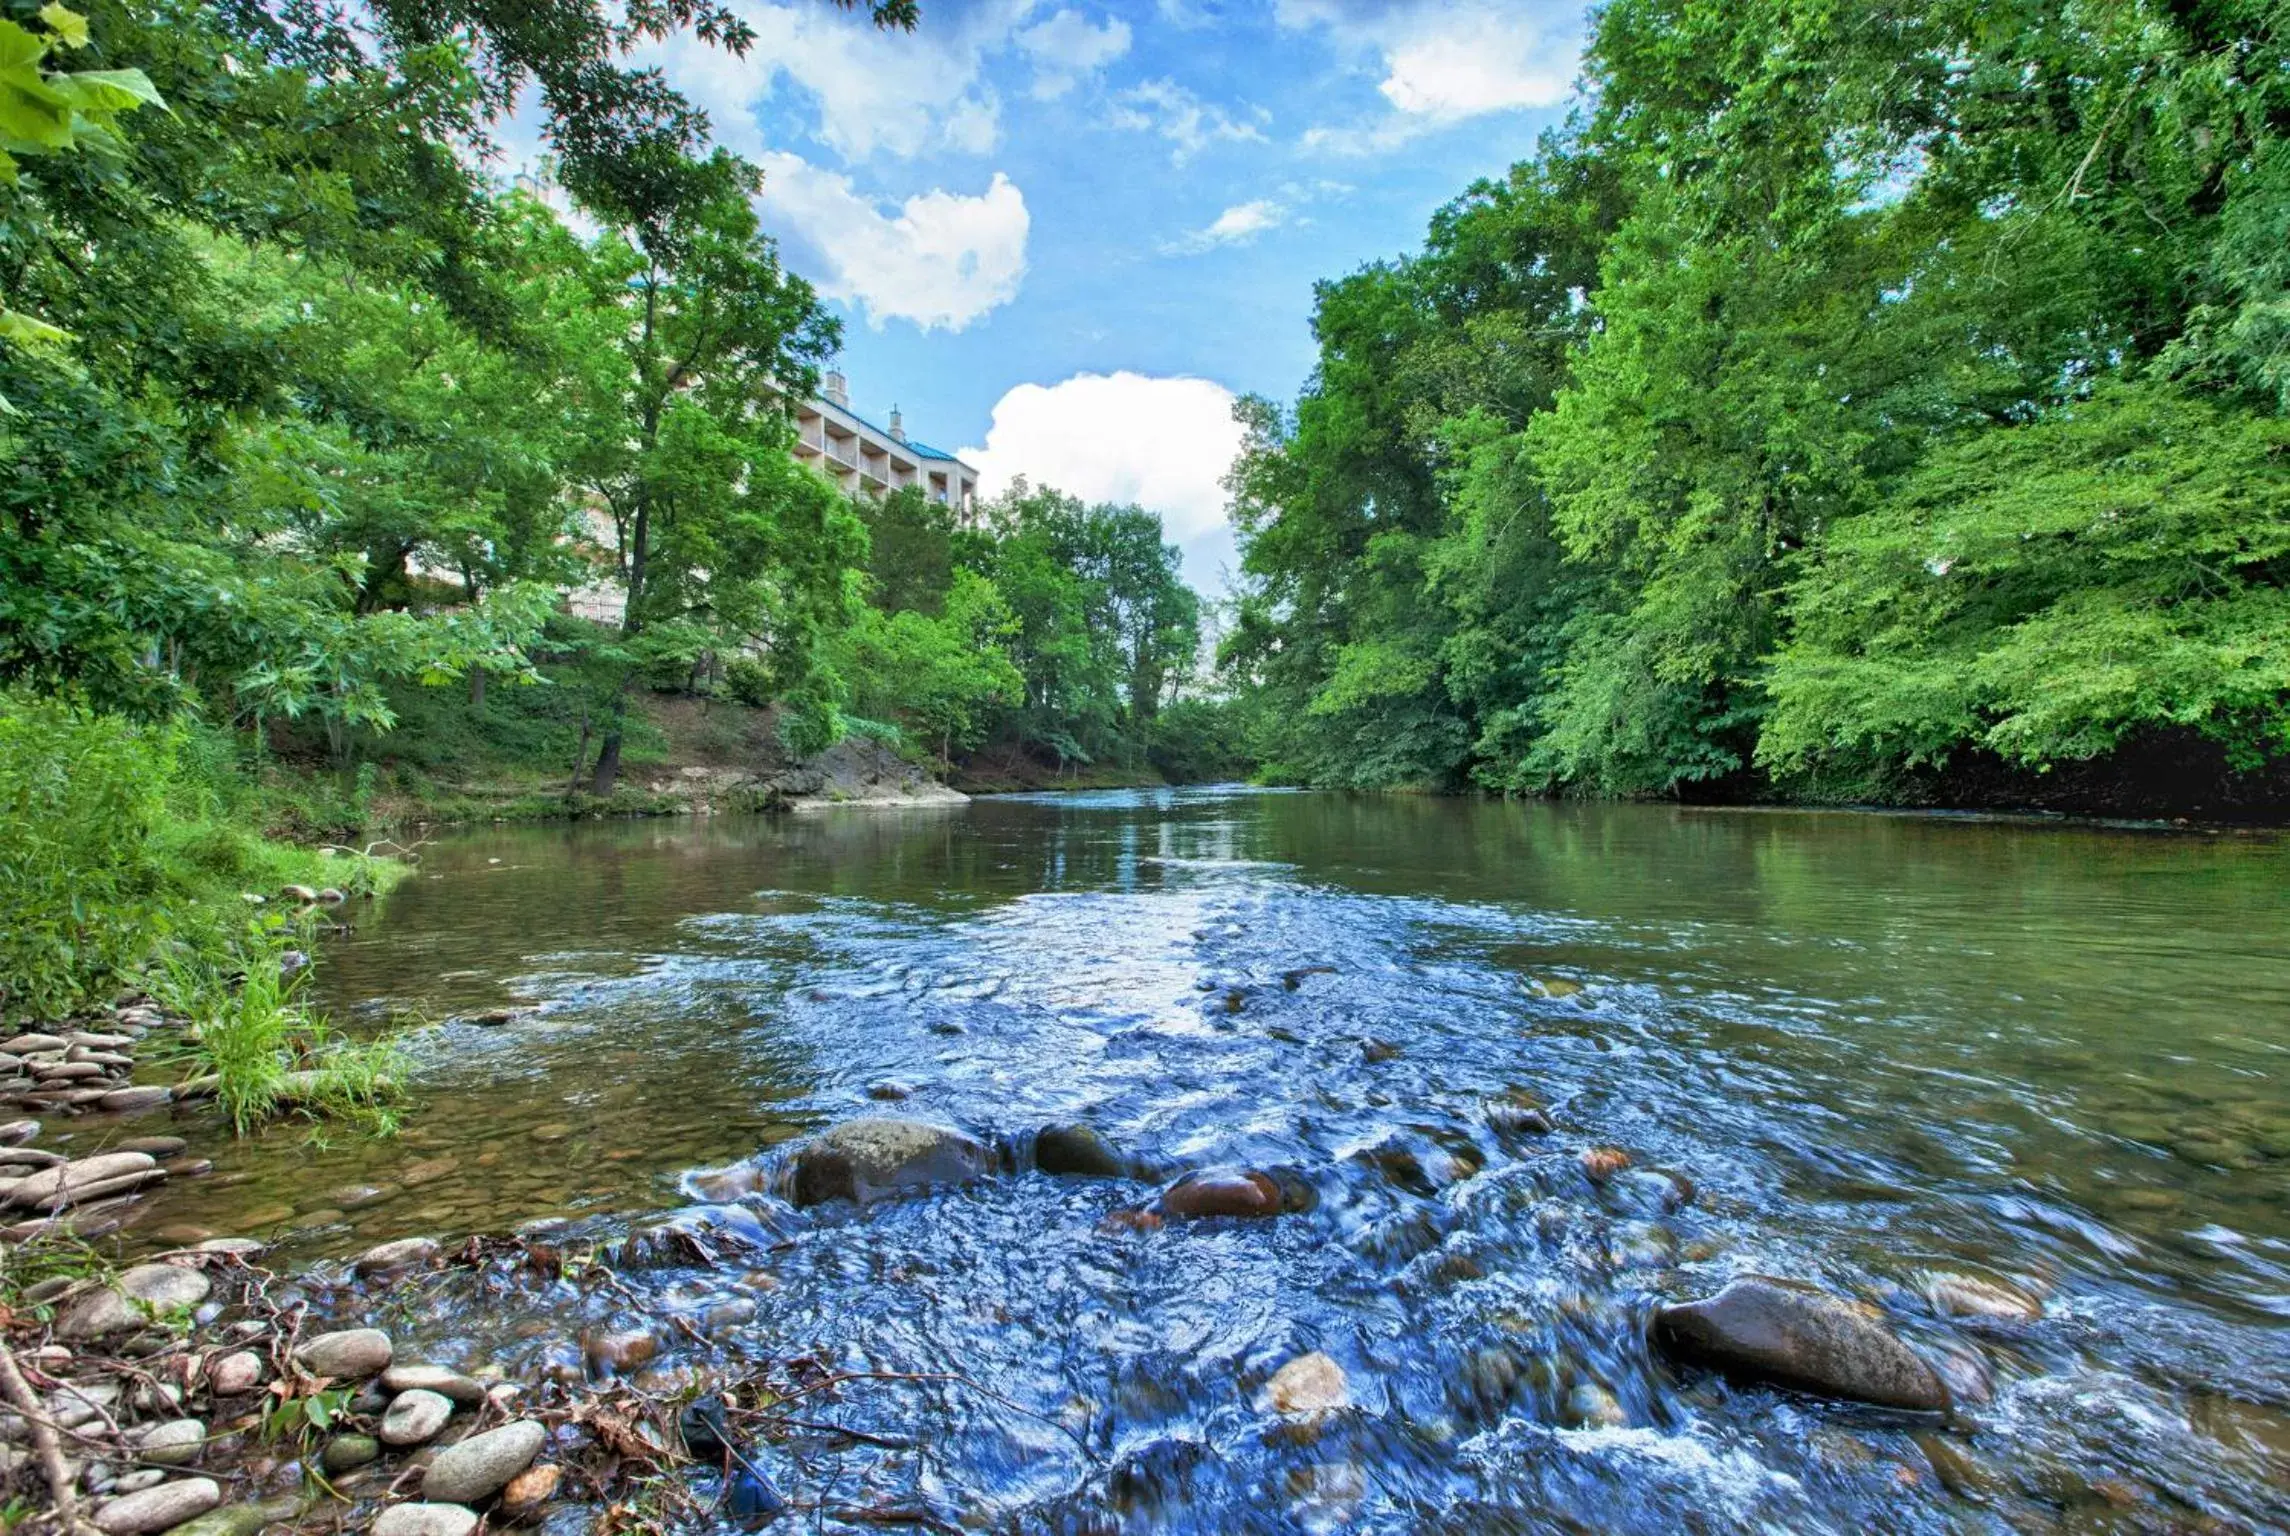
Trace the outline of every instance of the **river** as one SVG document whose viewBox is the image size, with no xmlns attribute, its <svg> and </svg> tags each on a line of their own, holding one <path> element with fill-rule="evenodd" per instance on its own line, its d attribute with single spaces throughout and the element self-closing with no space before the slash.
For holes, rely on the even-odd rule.
<svg viewBox="0 0 2290 1536">
<path fill-rule="evenodd" d="M 791 1453 L 774 1471 L 790 1492 L 901 1500 L 953 1526 L 1018 1531 L 2264 1530 L 2290 1527 L 2290 848 L 2281 836 L 1951 818 L 1460 801 L 1209 789 L 998 798 L 951 809 L 500 828 L 444 837 L 323 956 L 324 994 L 346 1020 L 531 1008 L 504 1027 L 449 1021 L 415 1036 L 414 1104 L 400 1138 L 201 1140 L 218 1173 L 161 1191 L 136 1240 L 212 1231 L 277 1233 L 286 1262 L 329 1259 L 397 1235 L 496 1232 L 553 1217 L 608 1236 L 666 1221 L 712 1237 L 622 1268 L 643 1307 L 690 1318 L 652 1375 L 793 1360 L 965 1381 L 879 1384 L 839 1410 L 879 1441 Z M 1292 1170 L 1317 1205 L 1267 1222 L 1126 1223 L 1153 1184 L 1015 1173 L 910 1199 L 796 1211 L 761 1189 L 788 1140 L 835 1120 L 888 1109 L 1020 1145 L 1043 1124 L 1080 1119 L 1162 1168 L 1225 1162 Z M 1846 1408 L 1674 1368 L 1648 1349 L 1647 1314 L 1751 1270 L 1873 1300 L 1959 1390 L 1945 1423 Z M 628 1321 L 623 1298 L 434 1290 L 401 1319 L 446 1363 L 575 1369 L 578 1329 Z M 1265 1405 L 1272 1371 L 1311 1350 L 1338 1363 L 1351 1409 L 1301 1427 Z M 2035 1321 L 1945 1315 L 1951 1276 L 2041 1300 Z M 1489 1106 L 1536 1101 L 1557 1125 L 1540 1137 L 1490 1125 Z M 1629 1175 L 1593 1180 L 1584 1152 L 1620 1148 Z"/>
</svg>

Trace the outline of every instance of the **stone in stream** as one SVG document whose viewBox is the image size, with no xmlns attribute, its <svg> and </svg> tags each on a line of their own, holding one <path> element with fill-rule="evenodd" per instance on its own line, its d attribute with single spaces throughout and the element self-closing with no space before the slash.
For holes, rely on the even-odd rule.
<svg viewBox="0 0 2290 1536">
<path fill-rule="evenodd" d="M 234 1505 L 220 1508 L 173 1529 L 168 1536 L 254 1536 L 268 1526 L 292 1520 L 301 1508 L 299 1499 L 288 1497 L 259 1503 Z"/>
<path fill-rule="evenodd" d="M 381 1444 L 374 1436 L 346 1433 L 332 1437 L 320 1453 L 320 1469 L 330 1476 L 337 1476 L 370 1464 L 379 1459 L 382 1453 Z"/>
<path fill-rule="evenodd" d="M 193 1309 L 208 1297 L 212 1285 L 201 1271 L 163 1263 L 137 1266 L 123 1273 L 115 1283 L 84 1298 L 64 1314 L 55 1327 L 58 1338 L 87 1339 L 140 1327 L 154 1315 Z"/>
<path fill-rule="evenodd" d="M 1732 1281 L 1713 1299 L 1657 1309 L 1651 1326 L 1654 1343 L 1674 1359 L 1819 1395 L 1908 1410 L 1938 1412 L 1950 1407 L 1949 1393 L 1938 1374 L 1899 1338 L 1876 1309 L 1794 1282 L 1750 1274 Z"/>
<path fill-rule="evenodd" d="M 449 1502 L 474 1502 L 493 1495 L 534 1461 L 546 1440 L 547 1432 L 537 1421 L 519 1420 L 461 1441 L 439 1452 L 424 1474 L 421 1487 L 424 1498 Z"/>
<path fill-rule="evenodd" d="M 1264 1397 L 1271 1410 L 1282 1414 L 1315 1415 L 1349 1407 L 1348 1381 L 1340 1365 L 1324 1352 L 1314 1351 L 1287 1361 L 1267 1382 Z"/>
<path fill-rule="evenodd" d="M 21 1145 L 37 1138 L 42 1127 L 38 1120 L 26 1118 L 0 1124 L 0 1145 L 12 1147 Z"/>
<path fill-rule="evenodd" d="M 97 1102 L 99 1108 L 108 1113 L 131 1113 L 149 1110 L 166 1105 L 172 1099 L 172 1090 L 164 1085 L 149 1085 L 123 1088 L 106 1093 Z"/>
<path fill-rule="evenodd" d="M 1270 1217 L 1280 1214 L 1284 1205 L 1281 1185 L 1270 1175 L 1260 1171 L 1230 1168 L 1214 1168 L 1189 1172 L 1163 1191 L 1154 1204 L 1159 1214 L 1182 1217 Z"/>
<path fill-rule="evenodd" d="M 422 1502 L 398 1504 L 384 1511 L 371 1528 L 371 1536 L 467 1536 L 476 1529 L 479 1518 L 475 1512 L 458 1504 Z"/>
<path fill-rule="evenodd" d="M 214 1480 L 201 1477 L 166 1483 L 98 1505 L 93 1516 L 96 1527 L 110 1536 L 138 1536 L 142 1533 L 165 1531 L 211 1511 L 221 1500 L 221 1488 Z"/>
<path fill-rule="evenodd" d="M 592 1369 L 623 1374 L 647 1363 L 656 1357 L 659 1347 L 658 1337 L 648 1330 L 638 1330 L 587 1334 L 582 1341 L 584 1355 Z"/>
<path fill-rule="evenodd" d="M 1035 1140 L 1035 1164 L 1040 1171 L 1054 1175 L 1099 1178 L 1124 1178 L 1130 1176 L 1130 1164 L 1099 1131 L 1083 1123 L 1049 1125 L 1040 1131 Z"/>
<path fill-rule="evenodd" d="M 441 1394 L 424 1389 L 416 1388 L 400 1392 L 391 1403 L 378 1432 L 382 1442 L 387 1445 L 401 1447 L 422 1444 L 435 1437 L 444 1427 L 453 1413 L 454 1403 Z"/>
<path fill-rule="evenodd" d="M 485 1386 L 471 1377 L 444 1367 L 422 1364 L 394 1364 L 381 1375 L 383 1389 L 392 1392 L 424 1391 L 438 1395 L 462 1406 L 474 1407 L 483 1405 L 487 1396 Z"/>
<path fill-rule="evenodd" d="M 283 899 L 308 904 L 316 903 L 318 896 L 316 889 L 304 884 L 291 883 L 281 886 L 278 894 Z"/>
<path fill-rule="evenodd" d="M 207 1439 L 207 1427 L 203 1421 L 193 1418 L 166 1420 L 140 1431 L 136 1437 L 136 1455 L 139 1460 L 165 1466 L 182 1465 L 194 1459 Z"/>
<path fill-rule="evenodd" d="M 554 1464 L 540 1464 L 529 1468 L 512 1479 L 502 1490 L 499 1507 L 500 1514 L 511 1522 L 528 1520 L 537 1515 L 554 1495 L 561 1481 L 562 1469 Z"/>
<path fill-rule="evenodd" d="M 365 1328 L 328 1332 L 304 1341 L 294 1350 L 295 1361 L 312 1374 L 337 1379 L 363 1379 L 380 1373 L 391 1363 L 393 1344 L 388 1335 L 376 1329 Z"/>
<path fill-rule="evenodd" d="M 150 1155 L 138 1152 L 101 1154 L 49 1167 L 24 1179 L 10 1192 L 9 1203 L 21 1207 L 37 1206 L 57 1198 L 76 1199 L 82 1191 L 101 1185 L 108 1185 L 120 1179 L 156 1171 L 158 1163 Z"/>
<path fill-rule="evenodd" d="M 20 1057 L 40 1052 L 60 1051 L 66 1048 L 67 1043 L 62 1037 L 38 1032 L 19 1034 L 0 1044 L 0 1052 Z"/>
<path fill-rule="evenodd" d="M 438 1254 L 441 1246 L 435 1238 L 418 1236 L 383 1243 L 365 1251 L 353 1261 L 353 1269 L 358 1275 L 368 1277 L 390 1275 L 426 1263 Z"/>
<path fill-rule="evenodd" d="M 898 1102 L 910 1098 L 914 1091 L 910 1084 L 894 1080 L 884 1080 L 870 1085 L 866 1092 L 870 1099 L 886 1102 Z"/>
<path fill-rule="evenodd" d="M 1920 1277 L 1918 1289 L 1937 1312 L 1948 1317 L 1997 1322 L 2028 1323 L 2040 1320 L 2044 1314 L 2043 1301 L 2019 1288 L 1969 1274 L 1947 1271 L 1928 1271 Z"/>
<path fill-rule="evenodd" d="M 259 1386 L 264 1374 L 264 1359 L 254 1350 L 240 1350 L 218 1357 L 208 1366 L 208 1380 L 211 1391 L 218 1397 L 226 1398 L 244 1395 Z"/>
<path fill-rule="evenodd" d="M 122 1141 L 112 1150 L 127 1152 L 139 1152 L 162 1161 L 182 1155 L 188 1150 L 188 1141 L 183 1137 L 163 1135 L 131 1138 Z"/>
<path fill-rule="evenodd" d="M 841 1123 L 809 1138 L 794 1151 L 790 1179 L 794 1203 L 804 1207 L 841 1199 L 859 1203 L 942 1184 L 962 1183 L 982 1177 L 992 1168 L 992 1155 L 984 1145 L 959 1131 L 918 1121 L 873 1117 Z"/>
</svg>

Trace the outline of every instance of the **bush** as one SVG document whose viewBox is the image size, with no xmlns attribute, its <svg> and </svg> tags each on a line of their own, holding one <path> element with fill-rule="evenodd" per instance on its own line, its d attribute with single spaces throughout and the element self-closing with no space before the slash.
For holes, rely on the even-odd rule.
<svg viewBox="0 0 2290 1536">
<path fill-rule="evenodd" d="M 160 904 L 166 882 L 155 844 L 164 812 L 164 792 L 174 772 L 175 731 L 98 715 L 54 701 L 0 693 L 0 994 L 9 1008 L 57 1011 L 70 1007 L 108 979 L 148 957 L 155 929 L 165 920 Z"/>
</svg>

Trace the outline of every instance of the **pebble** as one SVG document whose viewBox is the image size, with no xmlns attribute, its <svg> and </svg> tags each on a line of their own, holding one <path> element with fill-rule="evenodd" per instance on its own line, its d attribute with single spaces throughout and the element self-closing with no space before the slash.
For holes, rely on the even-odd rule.
<svg viewBox="0 0 2290 1536">
<path fill-rule="evenodd" d="M 201 1271 L 165 1264 L 146 1264 L 128 1270 L 112 1285 L 78 1301 L 57 1323 L 57 1336 L 67 1339 L 92 1338 L 141 1326 L 153 1315 L 193 1308 L 208 1298 L 212 1284 Z"/>
<path fill-rule="evenodd" d="M 2044 1315 L 2043 1303 L 2037 1298 L 2015 1287 L 1974 1276 L 1951 1272 L 1934 1272 L 1923 1275 L 1920 1290 L 1936 1311 L 1945 1316 L 2011 1322 L 2035 1322 Z"/>
<path fill-rule="evenodd" d="M 138 1151 L 97 1155 L 45 1169 L 24 1179 L 10 1192 L 9 1203 L 19 1206 L 34 1206 L 60 1196 L 78 1199 L 97 1186 L 107 1186 L 118 1180 L 156 1171 L 158 1162 L 149 1155 Z"/>
<path fill-rule="evenodd" d="M 1229 1169 L 1207 1169 L 1185 1175 L 1163 1192 L 1156 1203 L 1160 1213 L 1184 1217 L 1269 1217 L 1281 1213 L 1282 1199 L 1278 1183 L 1261 1171 Z"/>
<path fill-rule="evenodd" d="M 138 1152 L 160 1160 L 178 1157 L 188 1150 L 188 1143 L 185 1138 L 174 1136 L 133 1137 L 122 1141 L 112 1150 L 124 1152 Z"/>
<path fill-rule="evenodd" d="M 137 1439 L 138 1459 L 164 1466 L 182 1465 L 194 1459 L 206 1441 L 207 1425 L 194 1417 L 161 1422 L 141 1432 Z"/>
<path fill-rule="evenodd" d="M 479 1518 L 475 1512 L 457 1503 L 402 1503 L 385 1510 L 371 1528 L 371 1536 L 467 1536 L 476 1529 Z"/>
<path fill-rule="evenodd" d="M 328 1441 L 320 1456 L 321 1469 L 329 1475 L 339 1475 L 370 1464 L 379 1459 L 382 1453 L 381 1444 L 375 1437 L 361 1434 L 341 1434 Z"/>
<path fill-rule="evenodd" d="M 377 1374 L 390 1364 L 394 1347 L 389 1336 L 379 1330 L 367 1328 L 335 1331 L 319 1335 L 303 1342 L 294 1352 L 295 1360 L 314 1374 L 337 1379 L 361 1379 Z"/>
<path fill-rule="evenodd" d="M 394 1364 L 380 1377 L 384 1389 L 393 1392 L 426 1391 L 465 1406 L 481 1406 L 486 1400 L 485 1385 L 468 1376 L 444 1367 L 422 1364 Z"/>
<path fill-rule="evenodd" d="M 493 1495 L 534 1461 L 546 1440 L 546 1429 L 536 1421 L 520 1420 L 463 1440 L 439 1452 L 424 1475 L 421 1487 L 425 1498 L 452 1501 L 477 1501 Z"/>
<path fill-rule="evenodd" d="M 217 1397 L 235 1397 L 254 1390 L 261 1382 L 264 1372 L 264 1360 L 260 1354 L 251 1350 L 240 1350 L 214 1360 L 207 1370 L 210 1388 Z"/>
<path fill-rule="evenodd" d="M 353 1262 L 353 1270 L 362 1277 L 394 1273 L 418 1265 L 425 1264 L 440 1252 L 442 1246 L 435 1238 L 418 1236 L 380 1244 L 359 1255 Z"/>
<path fill-rule="evenodd" d="M 164 1531 L 207 1513 L 221 1502 L 221 1488 L 214 1480 L 202 1477 L 169 1482 L 105 1502 L 95 1510 L 93 1518 L 97 1527 L 111 1536 L 137 1536 L 141 1533 Z"/>
<path fill-rule="evenodd" d="M 421 1444 L 433 1438 L 443 1429 L 453 1412 L 453 1402 L 439 1393 L 418 1388 L 403 1391 L 392 1401 L 379 1429 L 379 1437 L 384 1444 L 399 1447 Z"/>
<path fill-rule="evenodd" d="M 1324 1352 L 1316 1351 L 1289 1360 L 1268 1381 L 1264 1396 L 1273 1411 L 1285 1414 L 1314 1414 L 1343 1409 L 1349 1405 L 1348 1382 L 1340 1365 Z"/>
<path fill-rule="evenodd" d="M 502 1513 L 511 1520 L 529 1519 L 554 1496 L 562 1477 L 562 1468 L 552 1464 L 541 1464 L 529 1468 L 512 1479 L 502 1490 L 500 1505 Z"/>
<path fill-rule="evenodd" d="M 588 1334 L 583 1340 L 584 1353 L 592 1369 L 624 1373 L 652 1360 L 658 1354 L 659 1340 L 648 1330 L 629 1330 L 617 1332 Z"/>
</svg>

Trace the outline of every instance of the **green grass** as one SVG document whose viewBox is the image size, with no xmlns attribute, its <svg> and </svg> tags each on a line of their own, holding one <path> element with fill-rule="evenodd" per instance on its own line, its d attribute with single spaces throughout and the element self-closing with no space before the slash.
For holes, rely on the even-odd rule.
<svg viewBox="0 0 2290 1536">
<path fill-rule="evenodd" d="M 353 1041 L 341 1036 L 298 1000 L 295 982 L 282 965 L 283 945 L 242 948 L 236 971 L 206 954 L 171 955 L 155 991 L 162 1004 L 190 1021 L 183 1036 L 184 1066 L 191 1075 L 214 1075 L 220 1104 L 240 1135 L 285 1114 L 350 1121 L 382 1134 L 396 1129 L 393 1105 L 401 1093 L 407 1059 L 395 1040 Z"/>
</svg>

